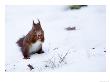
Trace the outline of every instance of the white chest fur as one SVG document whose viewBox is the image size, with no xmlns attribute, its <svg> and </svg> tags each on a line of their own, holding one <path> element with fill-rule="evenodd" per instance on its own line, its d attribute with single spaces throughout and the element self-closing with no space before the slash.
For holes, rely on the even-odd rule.
<svg viewBox="0 0 110 82">
<path fill-rule="evenodd" d="M 38 41 L 34 43 L 30 46 L 30 50 L 29 51 L 30 53 L 38 51 L 42 46 L 42 42 L 40 41 Z"/>
</svg>

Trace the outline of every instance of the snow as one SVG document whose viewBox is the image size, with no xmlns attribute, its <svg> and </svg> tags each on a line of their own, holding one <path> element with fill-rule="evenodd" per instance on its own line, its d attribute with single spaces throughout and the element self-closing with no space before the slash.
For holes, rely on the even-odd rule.
<svg viewBox="0 0 110 82">
<path fill-rule="evenodd" d="M 78 10 L 68 10 L 67 11 L 66 6 L 6 6 L 6 48 L 5 71 L 10 72 L 39 72 L 50 71 L 55 72 L 53 71 L 62 72 L 60 71 L 67 72 L 105 72 L 106 70 L 106 19 L 106 10 L 104 5 L 100 6 L 92 5 L 80 9 Z M 38 18 L 40 21 L 45 34 L 45 40 L 43 44 L 43 50 L 46 52 L 42 54 L 36 54 L 32 55 L 30 59 L 25 60 L 23 57 L 19 47 L 17 46 L 16 41 L 24 35 L 25 35 L 29 32 L 32 27 L 32 22 L 33 20 L 37 21 Z M 70 27 L 74 27 L 75 25 L 76 29 L 76 30 L 67 31 L 65 28 Z M 30 70 L 30 69 L 27 65 L 31 64 L 34 68 L 34 69 Z"/>
</svg>

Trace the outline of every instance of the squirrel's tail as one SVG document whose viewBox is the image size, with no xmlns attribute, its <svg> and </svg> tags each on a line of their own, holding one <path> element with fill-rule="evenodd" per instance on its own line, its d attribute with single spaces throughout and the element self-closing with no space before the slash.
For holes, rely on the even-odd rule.
<svg viewBox="0 0 110 82">
<path fill-rule="evenodd" d="M 23 45 L 23 41 L 25 37 L 24 35 L 23 37 L 19 39 L 16 43 L 17 43 L 19 47 L 22 47 Z"/>
</svg>

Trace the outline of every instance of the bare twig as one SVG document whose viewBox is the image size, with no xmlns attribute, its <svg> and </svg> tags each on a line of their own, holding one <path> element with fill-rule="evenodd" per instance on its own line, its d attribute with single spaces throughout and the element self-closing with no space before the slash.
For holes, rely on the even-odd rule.
<svg viewBox="0 0 110 82">
<path fill-rule="evenodd" d="M 62 57 L 64 58 L 60 57 L 61 61 L 59 61 L 60 63 L 64 62 L 65 57 L 68 55 L 69 49 L 64 56 Z"/>
<path fill-rule="evenodd" d="M 49 63 L 51 67 L 52 68 L 56 67 L 55 62 L 50 59 L 49 62 Z"/>
</svg>

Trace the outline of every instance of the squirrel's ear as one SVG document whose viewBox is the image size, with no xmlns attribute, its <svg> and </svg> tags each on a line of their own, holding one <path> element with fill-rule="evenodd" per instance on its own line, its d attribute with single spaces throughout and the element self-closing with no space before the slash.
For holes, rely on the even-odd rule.
<svg viewBox="0 0 110 82">
<path fill-rule="evenodd" d="M 38 20 L 39 25 L 40 23 L 39 18 Z"/>
<path fill-rule="evenodd" d="M 35 25 L 34 20 L 33 21 L 33 25 Z"/>
</svg>

